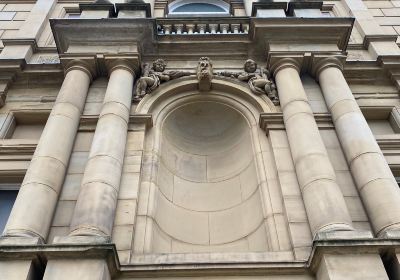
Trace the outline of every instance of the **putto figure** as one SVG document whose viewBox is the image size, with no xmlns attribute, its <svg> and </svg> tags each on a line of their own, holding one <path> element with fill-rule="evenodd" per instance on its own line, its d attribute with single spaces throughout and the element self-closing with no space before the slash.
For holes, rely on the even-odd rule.
<svg viewBox="0 0 400 280">
<path fill-rule="evenodd" d="M 136 101 L 140 101 L 145 95 L 150 93 L 156 89 L 161 83 L 185 76 L 192 75 L 194 74 L 186 71 L 165 71 L 166 66 L 166 62 L 162 59 L 158 59 L 153 62 L 151 69 L 149 63 L 145 63 L 142 68 L 142 76 L 138 79 L 134 93 L 133 100 Z"/>
<path fill-rule="evenodd" d="M 244 82 L 247 82 L 252 92 L 257 95 L 266 94 L 275 105 L 279 105 L 279 100 L 277 92 L 275 83 L 271 80 L 269 71 L 263 68 L 257 69 L 257 65 L 255 61 L 249 58 L 244 64 L 244 72 L 237 73 L 233 72 L 222 72 L 216 73 L 219 75 L 234 78 Z"/>
</svg>

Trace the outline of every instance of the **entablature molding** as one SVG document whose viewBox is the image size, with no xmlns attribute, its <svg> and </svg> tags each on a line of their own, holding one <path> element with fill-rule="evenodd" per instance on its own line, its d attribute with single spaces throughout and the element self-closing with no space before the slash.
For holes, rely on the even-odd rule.
<svg viewBox="0 0 400 280">
<path fill-rule="evenodd" d="M 136 54 L 131 55 L 129 54 L 64 54 L 60 56 L 60 60 L 63 67 L 65 73 L 73 69 L 79 69 L 85 72 L 90 76 L 92 80 L 99 76 L 105 76 L 110 75 L 112 71 L 119 68 L 123 68 L 131 72 L 135 75 L 138 75 L 140 71 L 140 57 Z"/>
<path fill-rule="evenodd" d="M 248 50 L 256 56 L 261 57 L 265 55 L 266 50 L 273 49 L 277 46 L 289 49 L 293 46 L 298 46 L 302 49 L 311 49 L 329 50 L 342 51 L 346 49 L 351 32 L 354 20 L 353 18 L 260 18 L 238 17 L 211 17 L 204 20 L 191 18 L 153 18 L 81 19 L 51 19 L 50 22 L 59 54 L 87 51 L 99 53 L 117 53 L 123 50 L 134 51 L 147 56 L 156 54 L 163 55 L 159 53 L 159 46 L 163 44 L 170 44 L 173 36 L 175 48 L 183 50 L 188 53 L 192 53 L 204 48 L 204 43 L 208 44 L 208 51 L 216 54 L 224 54 L 227 50 L 219 49 L 228 43 L 232 50 L 245 44 Z"/>
</svg>

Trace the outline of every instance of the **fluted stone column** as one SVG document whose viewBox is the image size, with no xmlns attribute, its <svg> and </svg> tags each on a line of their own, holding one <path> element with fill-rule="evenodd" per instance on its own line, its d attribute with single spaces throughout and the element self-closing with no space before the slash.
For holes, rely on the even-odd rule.
<svg viewBox="0 0 400 280">
<path fill-rule="evenodd" d="M 25 237 L 39 238 L 42 243 L 46 240 L 66 171 L 80 120 L 81 115 L 85 102 L 89 86 L 92 76 L 87 65 L 79 61 L 73 61 L 67 69 L 65 78 L 53 108 L 48 119 L 34 154 L 22 184 L 4 232 L 2 236 Z"/>
<path fill-rule="evenodd" d="M 400 229 L 400 190 L 380 149 L 342 73 L 340 61 L 334 58 L 321 60 L 316 67 L 316 74 L 319 80 L 326 103 L 332 115 L 338 137 L 342 146 L 360 195 L 376 235 L 381 235 L 392 229 Z"/>
<path fill-rule="evenodd" d="M 108 241 L 111 235 L 123 163 L 127 134 L 134 79 L 134 73 L 133 69 L 127 62 L 120 60 L 115 63 L 110 70 L 111 73 L 102 108 L 96 128 L 87 164 L 85 169 L 80 191 L 70 227 L 70 236 L 106 237 L 104 241 Z"/>
<path fill-rule="evenodd" d="M 327 154 L 327 152 L 319 133 L 318 128 L 301 81 L 299 74 L 299 67 L 294 59 L 286 58 L 280 60 L 272 66 L 275 78 L 283 114 L 285 126 L 292 155 L 308 218 L 313 235 L 323 232 L 334 231 L 353 230 L 352 222 L 345 203 L 344 198 L 336 181 L 335 173 Z"/>
</svg>

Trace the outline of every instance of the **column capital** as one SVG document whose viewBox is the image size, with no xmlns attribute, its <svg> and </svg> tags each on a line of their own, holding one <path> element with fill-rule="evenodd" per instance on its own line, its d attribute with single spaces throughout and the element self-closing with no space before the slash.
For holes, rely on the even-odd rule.
<svg viewBox="0 0 400 280">
<path fill-rule="evenodd" d="M 298 72 L 300 72 L 302 64 L 303 58 L 303 56 L 271 56 L 268 63 L 270 70 L 274 77 L 280 70 L 287 68 L 293 68 Z"/>
<path fill-rule="evenodd" d="M 314 55 L 312 56 L 311 65 L 311 72 L 310 74 L 315 77 L 316 80 L 320 79 L 319 78 L 319 74 L 325 69 L 331 67 L 337 68 L 342 71 L 343 71 L 344 65 L 346 60 L 346 56 L 342 55 Z"/>
<path fill-rule="evenodd" d="M 89 77 L 91 81 L 96 77 L 96 60 L 94 56 L 77 57 L 75 56 L 73 57 L 60 57 L 61 64 L 63 65 L 64 70 L 65 74 L 72 70 L 79 70 L 86 73 Z"/>
<path fill-rule="evenodd" d="M 117 69 L 124 69 L 132 73 L 133 75 L 134 76 L 140 72 L 140 60 L 138 56 L 132 55 L 105 55 L 104 58 L 105 65 L 109 76 L 112 72 Z"/>
</svg>

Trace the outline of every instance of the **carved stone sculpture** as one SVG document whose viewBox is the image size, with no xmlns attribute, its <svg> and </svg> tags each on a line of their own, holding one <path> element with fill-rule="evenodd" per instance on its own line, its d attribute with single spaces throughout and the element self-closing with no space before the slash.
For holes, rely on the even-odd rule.
<svg viewBox="0 0 400 280">
<path fill-rule="evenodd" d="M 166 62 L 162 59 L 158 59 L 153 62 L 151 69 L 149 65 L 150 64 L 146 63 L 142 66 L 142 76 L 138 80 L 134 92 L 133 101 L 140 101 L 145 95 L 150 93 L 156 89 L 161 83 L 185 76 L 192 75 L 192 73 L 185 71 L 165 71 L 166 66 Z"/>
<path fill-rule="evenodd" d="M 199 60 L 197 68 L 197 76 L 199 83 L 199 90 L 202 91 L 209 91 L 211 88 L 211 83 L 213 76 L 213 68 L 212 61 L 207 57 L 201 57 Z"/>
<path fill-rule="evenodd" d="M 247 59 L 244 65 L 244 72 L 237 73 L 233 72 L 218 72 L 217 74 L 219 75 L 237 79 L 244 82 L 247 82 L 252 92 L 257 95 L 266 94 L 275 105 L 279 105 L 279 100 L 277 92 L 275 83 L 271 79 L 269 71 L 263 68 L 257 69 L 257 65 L 255 61 L 251 59 Z"/>
</svg>

